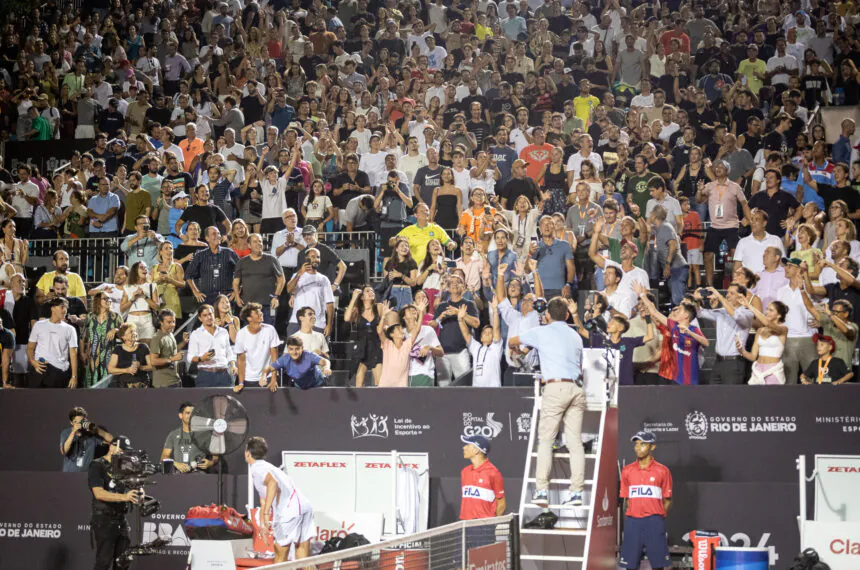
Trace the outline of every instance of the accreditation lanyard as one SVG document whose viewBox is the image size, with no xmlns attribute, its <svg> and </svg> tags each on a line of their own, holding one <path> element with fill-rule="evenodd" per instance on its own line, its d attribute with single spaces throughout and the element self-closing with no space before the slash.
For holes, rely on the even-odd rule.
<svg viewBox="0 0 860 570">
<path fill-rule="evenodd" d="M 819 358 L 818 363 L 818 374 L 817 383 L 821 384 L 825 382 L 825 378 L 829 376 L 829 364 L 833 356 L 829 356 L 826 360 L 822 358 Z"/>
<path fill-rule="evenodd" d="M 488 355 L 491 346 L 486 346 L 481 345 L 478 350 L 475 361 L 476 365 L 474 371 L 475 376 L 483 376 L 484 363 Z M 483 354 L 483 358 L 481 358 L 482 350 L 484 350 Z"/>
</svg>

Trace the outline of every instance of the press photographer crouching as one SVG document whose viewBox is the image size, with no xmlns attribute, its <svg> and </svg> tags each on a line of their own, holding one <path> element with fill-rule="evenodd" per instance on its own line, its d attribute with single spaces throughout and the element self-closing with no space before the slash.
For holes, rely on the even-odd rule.
<svg viewBox="0 0 860 570">
<path fill-rule="evenodd" d="M 73 407 L 69 413 L 69 419 L 71 426 L 64 429 L 60 436 L 60 450 L 63 457 L 63 472 L 84 472 L 88 470 L 100 446 L 109 445 L 113 439 L 112 435 L 89 420 L 86 410 L 81 407 Z"/>
<path fill-rule="evenodd" d="M 131 504 L 138 504 L 144 494 L 138 489 L 127 489 L 115 479 L 112 473 L 112 458 L 124 451 L 131 450 L 130 440 L 124 436 L 119 436 L 111 442 L 106 456 L 92 462 L 88 471 L 88 484 L 93 496 L 91 522 L 91 534 L 95 541 L 96 555 L 94 570 L 109 570 L 113 568 L 118 570 L 124 566 L 114 562 L 118 557 L 124 554 L 130 545 L 129 527 L 126 517 Z"/>
</svg>

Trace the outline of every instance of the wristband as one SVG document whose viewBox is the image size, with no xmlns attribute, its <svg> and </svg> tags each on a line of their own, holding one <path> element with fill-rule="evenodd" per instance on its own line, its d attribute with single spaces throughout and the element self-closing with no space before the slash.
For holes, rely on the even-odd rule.
<svg viewBox="0 0 860 570">
<path fill-rule="evenodd" d="M 646 316 L 642 319 L 647 323 L 645 324 L 651 324 L 652 322 L 652 320 L 650 316 Z"/>
</svg>

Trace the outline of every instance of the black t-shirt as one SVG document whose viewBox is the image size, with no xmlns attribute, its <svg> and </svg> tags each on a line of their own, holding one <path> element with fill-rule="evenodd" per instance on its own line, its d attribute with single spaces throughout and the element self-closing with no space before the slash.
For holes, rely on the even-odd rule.
<svg viewBox="0 0 860 570">
<path fill-rule="evenodd" d="M 256 96 L 249 95 L 242 98 L 241 101 L 240 106 L 245 118 L 245 123 L 249 125 L 258 121 L 262 120 L 264 112 L 265 105 L 260 103 Z"/>
<path fill-rule="evenodd" d="M 194 189 L 192 176 L 186 172 L 179 172 L 176 174 L 170 174 L 165 170 L 162 174 L 164 180 L 170 181 L 173 185 L 173 194 L 183 191 L 190 195 Z M 200 229 L 204 229 L 202 225 Z"/>
<path fill-rule="evenodd" d="M 513 209 L 519 196 L 525 195 L 533 205 L 537 202 L 539 194 L 537 186 L 533 180 L 529 178 L 525 178 L 519 179 L 513 178 L 505 184 L 501 191 L 500 197 L 506 200 L 506 208 Z"/>
<path fill-rule="evenodd" d="M 434 316 L 440 326 L 439 341 L 446 355 L 460 352 L 468 347 L 460 330 L 457 315 L 445 317 L 440 319 L 440 315 L 450 306 L 459 309 L 460 306 L 467 305 L 467 315 L 474 317 L 479 317 L 478 310 L 473 302 L 462 299 L 459 301 L 451 301 L 450 299 L 438 304 L 434 312 Z"/>
<path fill-rule="evenodd" d="M 800 80 L 800 89 L 804 92 L 805 104 L 808 109 L 813 109 L 818 103 L 823 101 L 823 95 L 828 87 L 828 82 L 826 77 L 819 75 L 820 76 L 805 75 Z"/>
<path fill-rule="evenodd" d="M 30 322 L 39 318 L 35 303 L 32 296 L 27 295 L 20 298 L 15 304 L 13 310 L 14 329 L 16 338 L 16 344 L 27 345 L 30 332 Z"/>
<path fill-rule="evenodd" d="M 13 334 L 13 332 L 4 326 L 3 328 L 0 328 L 0 351 L 7 349 L 15 350 L 16 346 L 16 340 Z"/>
<path fill-rule="evenodd" d="M 830 382 L 834 382 L 840 379 L 850 372 L 845 362 L 841 358 L 832 357 L 825 369 L 824 377 L 829 378 Z M 818 383 L 819 367 L 820 358 L 815 358 L 810 364 L 804 372 L 806 379 L 814 384 Z"/>
<path fill-rule="evenodd" d="M 491 129 L 490 125 L 484 122 L 478 122 L 468 121 L 466 124 L 467 131 L 475 135 L 478 149 L 482 148 L 482 144 L 484 139 L 491 134 Z"/>
<path fill-rule="evenodd" d="M 787 140 L 784 134 L 775 130 L 765 135 L 763 142 L 763 148 L 767 151 L 772 151 L 779 152 L 785 156 L 788 152 L 789 148 Z"/>
<path fill-rule="evenodd" d="M 146 358 L 150 353 L 148 346 L 144 343 L 138 343 L 134 352 L 128 352 L 121 344 L 114 347 L 112 354 L 117 356 L 117 361 L 116 366 L 119 368 L 130 368 L 135 361 L 141 364 L 137 372 L 134 376 L 134 381 L 138 382 L 149 383 L 149 373 L 145 371 L 141 368 L 147 364 Z"/>
<path fill-rule="evenodd" d="M 842 200 L 847 204 L 849 212 L 852 213 L 860 208 L 860 193 L 850 186 L 840 187 L 818 183 L 818 193 L 825 202 L 825 211 L 829 209 L 830 205 L 837 200 Z"/>
<path fill-rule="evenodd" d="M 213 226 L 220 227 L 223 221 L 227 219 L 226 215 L 219 207 L 209 204 L 204 206 L 198 205 L 189 206 L 185 209 L 179 219 L 184 222 L 197 222 L 201 230 L 201 236 L 205 236 L 206 228 Z"/>
<path fill-rule="evenodd" d="M 85 316 L 87 312 L 86 305 L 80 298 L 74 297 L 66 297 L 69 304 L 67 314 L 73 316 Z M 44 303 L 39 310 L 39 317 L 47 319 L 51 317 L 51 309 Z"/>
<path fill-rule="evenodd" d="M 340 257 L 327 245 L 319 242 L 313 247 L 320 252 L 320 264 L 317 271 L 327 277 L 333 285 L 337 274 L 337 268 L 341 260 Z M 306 262 L 306 252 L 308 248 L 299 252 L 297 267 L 301 267 Z"/>
<path fill-rule="evenodd" d="M 785 235 L 785 229 L 780 226 L 781 222 L 787 219 L 790 211 L 800 206 L 794 195 L 782 190 L 778 190 L 771 198 L 766 191 L 761 191 L 753 195 L 749 202 L 749 209 L 758 208 L 765 211 L 768 216 L 766 231 L 771 234 L 781 237 Z"/>
<path fill-rule="evenodd" d="M 396 257 L 392 257 L 389 261 L 386 267 L 386 271 L 390 271 L 394 270 L 406 276 L 409 276 L 412 270 L 418 270 L 417 262 L 411 257 L 404 261 L 396 261 Z M 391 285 L 406 285 L 402 277 L 397 277 L 390 279 Z"/>
<path fill-rule="evenodd" d="M 332 181 L 332 189 L 339 189 L 348 184 L 353 184 L 360 187 L 369 187 L 370 183 L 368 175 L 363 171 L 357 170 L 354 179 L 345 171 L 337 175 Z M 352 189 L 343 191 L 340 195 L 331 194 L 332 203 L 336 208 L 345 209 L 350 200 L 363 194 L 359 190 Z"/>
<path fill-rule="evenodd" d="M 166 107 L 157 107 L 153 106 L 145 112 L 145 118 L 151 122 L 156 122 L 164 126 L 170 124 L 171 110 Z"/>
<path fill-rule="evenodd" d="M 112 493 L 118 493 L 125 491 L 120 489 L 109 473 L 110 465 L 108 461 L 103 458 L 93 460 L 88 470 L 88 489 L 99 488 Z M 106 502 L 97 500 L 93 494 L 92 507 L 94 515 L 106 516 L 112 518 L 122 518 L 128 510 L 129 503 L 123 502 Z"/>
</svg>

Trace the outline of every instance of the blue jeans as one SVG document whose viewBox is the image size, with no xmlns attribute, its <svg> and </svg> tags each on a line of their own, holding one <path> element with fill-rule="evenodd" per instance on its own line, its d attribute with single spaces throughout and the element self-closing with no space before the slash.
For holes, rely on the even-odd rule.
<svg viewBox="0 0 860 570">
<path fill-rule="evenodd" d="M 693 208 L 698 214 L 700 218 L 700 221 L 704 224 L 707 220 L 709 216 L 709 206 L 707 202 L 702 204 L 695 203 L 695 200 L 691 200 L 691 204 Z"/>
<path fill-rule="evenodd" d="M 198 370 L 196 382 L 196 387 L 210 387 L 229 388 L 233 386 L 233 378 L 227 371 L 216 372 L 212 372 L 204 370 Z"/>
<path fill-rule="evenodd" d="M 689 266 L 685 265 L 684 266 L 671 269 L 668 283 L 671 295 L 672 304 L 676 305 L 680 304 L 687 290 L 687 283 L 689 272 Z"/>
<path fill-rule="evenodd" d="M 312 373 L 306 374 L 304 377 L 293 382 L 295 386 L 303 390 L 326 386 L 326 378 L 319 367 L 315 366 Z M 308 378 L 312 375 L 312 379 Z"/>
<path fill-rule="evenodd" d="M 597 266 L 595 266 L 594 271 L 594 276 L 595 290 L 601 291 L 605 288 L 604 281 L 604 270 Z"/>
<path fill-rule="evenodd" d="M 388 298 L 391 302 L 391 309 L 396 311 L 408 304 L 411 304 L 413 300 L 412 289 L 407 286 L 393 286 L 390 291 Z"/>
</svg>

